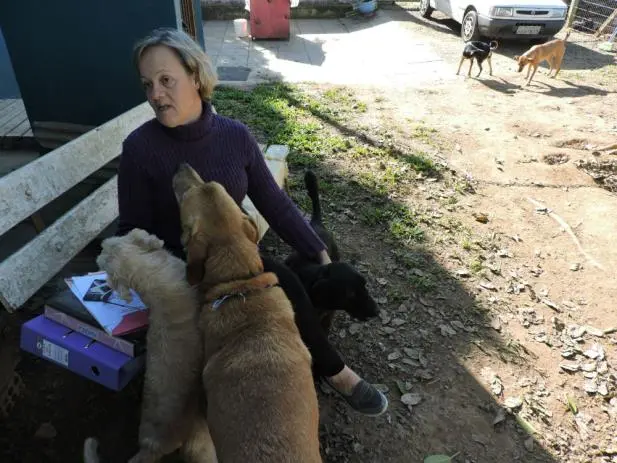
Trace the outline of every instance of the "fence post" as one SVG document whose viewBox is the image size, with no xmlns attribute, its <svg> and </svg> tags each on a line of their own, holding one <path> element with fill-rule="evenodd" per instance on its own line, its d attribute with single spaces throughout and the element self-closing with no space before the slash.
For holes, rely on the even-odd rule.
<svg viewBox="0 0 617 463">
<path fill-rule="evenodd" d="M 570 9 L 568 13 L 567 24 L 566 22 L 567 28 L 571 28 L 573 23 L 576 16 L 576 12 L 578 8 L 579 2 L 581 0 L 572 0 L 571 4 L 570 5 Z"/>
</svg>

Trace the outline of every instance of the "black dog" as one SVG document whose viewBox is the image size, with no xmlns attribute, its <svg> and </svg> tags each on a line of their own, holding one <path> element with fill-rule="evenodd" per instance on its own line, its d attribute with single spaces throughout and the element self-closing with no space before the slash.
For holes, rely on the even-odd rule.
<svg viewBox="0 0 617 463">
<path fill-rule="evenodd" d="M 498 42 L 494 40 L 489 43 L 478 41 L 473 41 L 467 42 L 464 48 L 457 72 L 456 74 L 458 75 L 464 60 L 469 58 L 470 64 L 468 76 L 470 76 L 474 60 L 475 59 L 479 68 L 479 71 L 476 77 L 479 77 L 483 69 L 482 64 L 483 60 L 487 60 L 489 65 L 489 75 L 492 75 L 492 66 L 491 59 L 492 53 L 498 46 Z"/>
<path fill-rule="evenodd" d="M 322 265 L 314 261 L 308 260 L 296 252 L 287 258 L 285 262 L 299 277 L 305 288 L 314 306 L 318 311 L 322 326 L 327 333 L 330 328 L 335 310 L 344 310 L 353 318 L 363 321 L 378 315 L 377 304 L 367 291 L 366 284 L 366 279 L 355 269 L 350 265 L 340 261 L 340 254 L 333 236 L 324 226 L 322 221 L 317 176 L 311 171 L 307 171 L 305 175 L 305 184 L 312 203 L 312 214 L 310 224 L 327 246 L 332 263 L 327 265 Z"/>
</svg>

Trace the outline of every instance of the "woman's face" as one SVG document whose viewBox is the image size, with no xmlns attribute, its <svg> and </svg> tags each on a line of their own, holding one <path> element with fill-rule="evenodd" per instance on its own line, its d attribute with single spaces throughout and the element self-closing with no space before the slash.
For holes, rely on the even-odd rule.
<svg viewBox="0 0 617 463">
<path fill-rule="evenodd" d="M 193 122 L 201 116 L 202 104 L 199 92 L 199 86 L 194 77 L 187 73 L 179 58 L 173 50 L 166 46 L 159 45 L 150 47 L 142 54 L 139 64 L 139 70 L 142 82 L 148 101 L 154 110 L 160 123 L 171 128 Z"/>
</svg>

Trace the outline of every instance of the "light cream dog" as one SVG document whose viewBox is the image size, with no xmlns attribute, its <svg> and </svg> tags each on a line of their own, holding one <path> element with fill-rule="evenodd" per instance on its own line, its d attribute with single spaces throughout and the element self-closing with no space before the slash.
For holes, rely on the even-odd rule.
<svg viewBox="0 0 617 463">
<path fill-rule="evenodd" d="M 527 81 L 526 85 L 528 86 L 532 80 L 540 64 L 546 60 L 549 64 L 549 77 L 555 78 L 560 70 L 566 48 L 566 42 L 572 30 L 568 30 L 564 39 L 556 39 L 539 45 L 535 45 L 522 55 L 514 57 L 518 64 L 518 72 L 521 72 L 525 66 L 528 66 L 526 77 Z M 553 70 L 556 70 L 553 76 L 550 75 Z M 530 77 L 530 72 L 533 67 L 533 71 Z"/>
<path fill-rule="evenodd" d="M 185 277 L 185 263 L 162 248 L 164 242 L 142 230 L 136 229 L 123 237 L 113 237 L 102 242 L 103 251 L 97 259 L 98 266 L 107 272 L 109 285 L 125 298 L 130 298 L 129 288 L 134 289 L 149 308 L 149 325 L 147 337 L 146 367 L 139 437 L 140 450 L 130 461 L 136 463 L 156 462 L 163 456 L 182 446 L 187 461 L 210 463 L 216 461 L 214 451 L 205 420 L 205 399 L 200 382 L 200 376 L 203 359 L 203 343 L 197 324 L 199 306 L 195 289 L 188 284 Z M 94 463 L 98 461 L 96 440 L 89 438 L 84 445 L 84 458 L 87 463 Z"/>
<path fill-rule="evenodd" d="M 311 357 L 299 334 L 291 304 L 273 273 L 264 273 L 257 245 L 258 235 L 256 226 L 242 211 L 221 185 L 214 182 L 204 183 L 196 172 L 185 163 L 174 176 L 174 190 L 180 206 L 183 233 L 182 240 L 187 249 L 187 278 L 190 284 L 199 284 L 204 300 L 200 324 L 203 331 L 205 366 L 203 373 L 203 383 L 208 400 L 207 419 L 218 458 L 226 463 L 321 463 L 318 432 L 318 405 L 311 369 Z"/>
</svg>

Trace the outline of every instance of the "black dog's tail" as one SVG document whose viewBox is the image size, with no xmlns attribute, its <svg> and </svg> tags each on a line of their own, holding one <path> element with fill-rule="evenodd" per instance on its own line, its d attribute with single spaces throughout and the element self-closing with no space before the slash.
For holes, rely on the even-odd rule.
<svg viewBox="0 0 617 463">
<path fill-rule="evenodd" d="M 309 169 L 305 174 L 304 180 L 308 195 L 310 197 L 312 204 L 312 213 L 311 222 L 322 224 L 322 217 L 317 175 Z"/>
<path fill-rule="evenodd" d="M 491 51 L 497 49 L 498 47 L 498 42 L 496 40 L 492 40 L 489 45 Z"/>
</svg>

